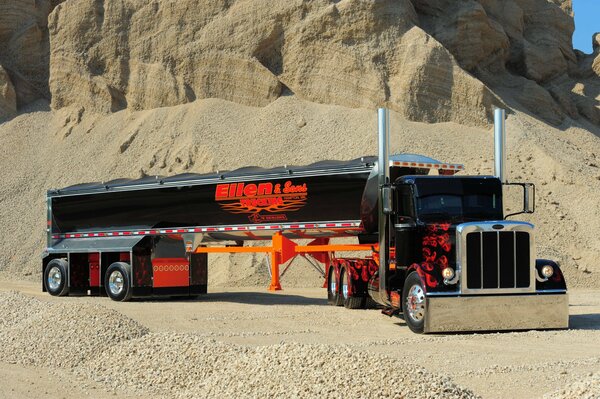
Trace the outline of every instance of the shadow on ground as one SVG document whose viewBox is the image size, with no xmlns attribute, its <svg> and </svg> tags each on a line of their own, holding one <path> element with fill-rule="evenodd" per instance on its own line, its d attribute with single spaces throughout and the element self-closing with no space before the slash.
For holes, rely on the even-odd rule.
<svg viewBox="0 0 600 399">
<path fill-rule="evenodd" d="M 151 300 L 156 302 L 169 301 L 202 302 L 215 302 L 234 303 L 260 305 L 317 305 L 326 306 L 327 302 L 326 298 L 314 298 L 297 295 L 290 295 L 279 293 L 251 292 L 219 292 L 201 295 L 196 298 L 192 298 L 188 299 L 180 297 L 166 298 L 154 298 Z"/>
<path fill-rule="evenodd" d="M 569 316 L 569 329 L 574 330 L 600 330 L 600 314 L 578 314 Z M 457 332 L 437 333 L 432 335 L 466 335 L 477 334 L 481 335 L 492 334 L 508 334 L 520 332 L 526 332 L 531 330 L 520 331 L 517 330 L 513 331 L 484 331 L 468 332 L 470 331 Z M 394 324 L 400 326 L 407 327 L 402 315 L 397 315 L 398 319 Z"/>
<path fill-rule="evenodd" d="M 579 314 L 577 315 L 570 315 L 569 320 L 569 328 L 577 330 L 600 330 L 600 314 Z"/>
</svg>

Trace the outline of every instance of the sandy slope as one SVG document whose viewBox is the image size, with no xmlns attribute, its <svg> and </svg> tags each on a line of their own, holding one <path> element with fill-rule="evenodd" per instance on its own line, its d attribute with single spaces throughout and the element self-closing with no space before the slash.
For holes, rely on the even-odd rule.
<svg viewBox="0 0 600 399">
<path fill-rule="evenodd" d="M 0 270 L 37 279 L 39 275 L 39 255 L 44 247 L 45 209 L 45 189 L 90 181 L 105 181 L 120 177 L 139 177 L 144 174 L 157 175 L 230 169 L 248 165 L 273 166 L 285 164 L 304 164 L 324 159 L 348 159 L 376 153 L 376 115 L 374 111 L 311 103 L 288 96 L 262 108 L 248 107 L 216 99 L 200 100 L 190 104 L 139 112 L 124 111 L 108 115 L 93 114 L 74 109 L 48 111 L 47 103 L 37 103 L 25 113 L 0 125 L 0 169 L 4 172 L 0 185 L 0 219 L 4 227 L 0 232 Z M 507 119 L 510 180 L 533 181 L 537 186 L 537 212 L 531 217 L 523 217 L 537 224 L 537 243 L 540 255 L 556 259 L 564 265 L 570 286 L 597 287 L 600 268 L 596 260 L 600 245 L 595 233 L 600 230 L 598 203 L 600 191 L 600 150 L 599 127 L 578 127 L 576 122 L 554 129 L 525 114 L 517 113 Z M 465 163 L 467 173 L 493 173 L 493 129 L 470 128 L 452 123 L 428 124 L 407 121 L 392 113 L 392 151 L 419 153 L 446 161 Z M 226 255 L 212 264 L 223 266 L 211 269 L 211 284 L 260 285 L 268 280 L 263 257 L 236 256 L 231 263 Z M 285 277 L 288 286 L 318 286 L 321 280 L 314 270 L 298 260 Z"/>
</svg>

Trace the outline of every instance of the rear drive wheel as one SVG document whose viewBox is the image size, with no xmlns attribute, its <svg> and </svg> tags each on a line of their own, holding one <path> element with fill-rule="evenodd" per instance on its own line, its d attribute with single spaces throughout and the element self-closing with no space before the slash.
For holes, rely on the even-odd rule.
<svg viewBox="0 0 600 399">
<path fill-rule="evenodd" d="M 343 301 L 344 306 L 349 309 L 355 309 L 362 308 L 363 301 L 364 297 L 359 297 L 351 296 L 349 292 L 350 292 L 350 286 L 351 282 L 350 282 L 348 274 L 345 268 L 343 268 L 340 273 L 340 290 L 342 295 Z"/>
<path fill-rule="evenodd" d="M 405 281 L 402 293 L 402 309 L 405 321 L 411 331 L 419 334 L 423 333 L 427 306 L 427 299 L 423 285 L 419 276 L 416 272 L 411 272 Z"/>
<path fill-rule="evenodd" d="M 368 295 L 367 295 L 365 299 L 365 306 L 363 306 L 367 309 L 375 309 L 380 307 L 380 305 Z"/>
<path fill-rule="evenodd" d="M 107 295 L 114 301 L 128 301 L 132 295 L 132 290 L 130 282 L 131 270 L 130 266 L 126 263 L 122 262 L 116 262 L 111 264 L 107 270 L 105 276 L 105 287 Z"/>
<path fill-rule="evenodd" d="M 330 266 L 329 271 L 327 286 L 328 294 L 328 304 L 335 306 L 340 306 L 344 303 L 339 293 L 339 288 L 337 282 L 335 270 L 335 266 Z"/>
<path fill-rule="evenodd" d="M 69 290 L 67 282 L 67 276 L 68 264 L 65 259 L 54 259 L 49 262 L 44 271 L 44 284 L 47 292 L 54 296 L 64 296 L 68 294 Z"/>
</svg>

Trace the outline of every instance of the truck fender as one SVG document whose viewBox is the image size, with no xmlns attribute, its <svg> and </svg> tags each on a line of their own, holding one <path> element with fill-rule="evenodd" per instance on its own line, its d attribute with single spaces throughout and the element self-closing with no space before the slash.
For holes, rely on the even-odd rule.
<svg viewBox="0 0 600 399">
<path fill-rule="evenodd" d="M 422 285 L 425 291 L 427 292 L 429 287 L 435 287 L 434 283 L 431 279 L 429 274 L 424 270 L 423 265 L 417 263 L 413 263 L 407 270 L 405 276 L 407 277 L 411 272 L 415 271 L 418 275 L 421 280 Z"/>
<path fill-rule="evenodd" d="M 361 296 L 366 294 L 368 290 L 368 286 L 369 282 L 378 270 L 378 265 L 373 259 L 351 258 L 343 258 L 338 260 L 340 269 L 343 267 L 348 274 L 349 292 L 353 295 Z"/>
</svg>

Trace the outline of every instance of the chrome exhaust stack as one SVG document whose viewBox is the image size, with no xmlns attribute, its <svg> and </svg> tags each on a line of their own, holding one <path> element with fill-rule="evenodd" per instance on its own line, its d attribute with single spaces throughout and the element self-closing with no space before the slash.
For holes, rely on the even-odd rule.
<svg viewBox="0 0 600 399">
<path fill-rule="evenodd" d="M 389 299 L 387 291 L 387 285 L 386 281 L 389 268 L 388 262 L 389 256 L 389 223 L 389 211 L 391 198 L 390 194 L 389 157 L 389 144 L 390 140 L 389 125 L 389 110 L 384 108 L 378 108 L 378 182 L 379 188 L 378 203 L 379 261 L 379 295 L 381 300 L 389 304 Z"/>
<path fill-rule="evenodd" d="M 494 160 L 495 162 L 494 175 L 499 178 L 502 183 L 507 183 L 506 164 L 506 140 L 505 119 L 506 117 L 504 109 L 496 108 L 494 114 Z"/>
</svg>

